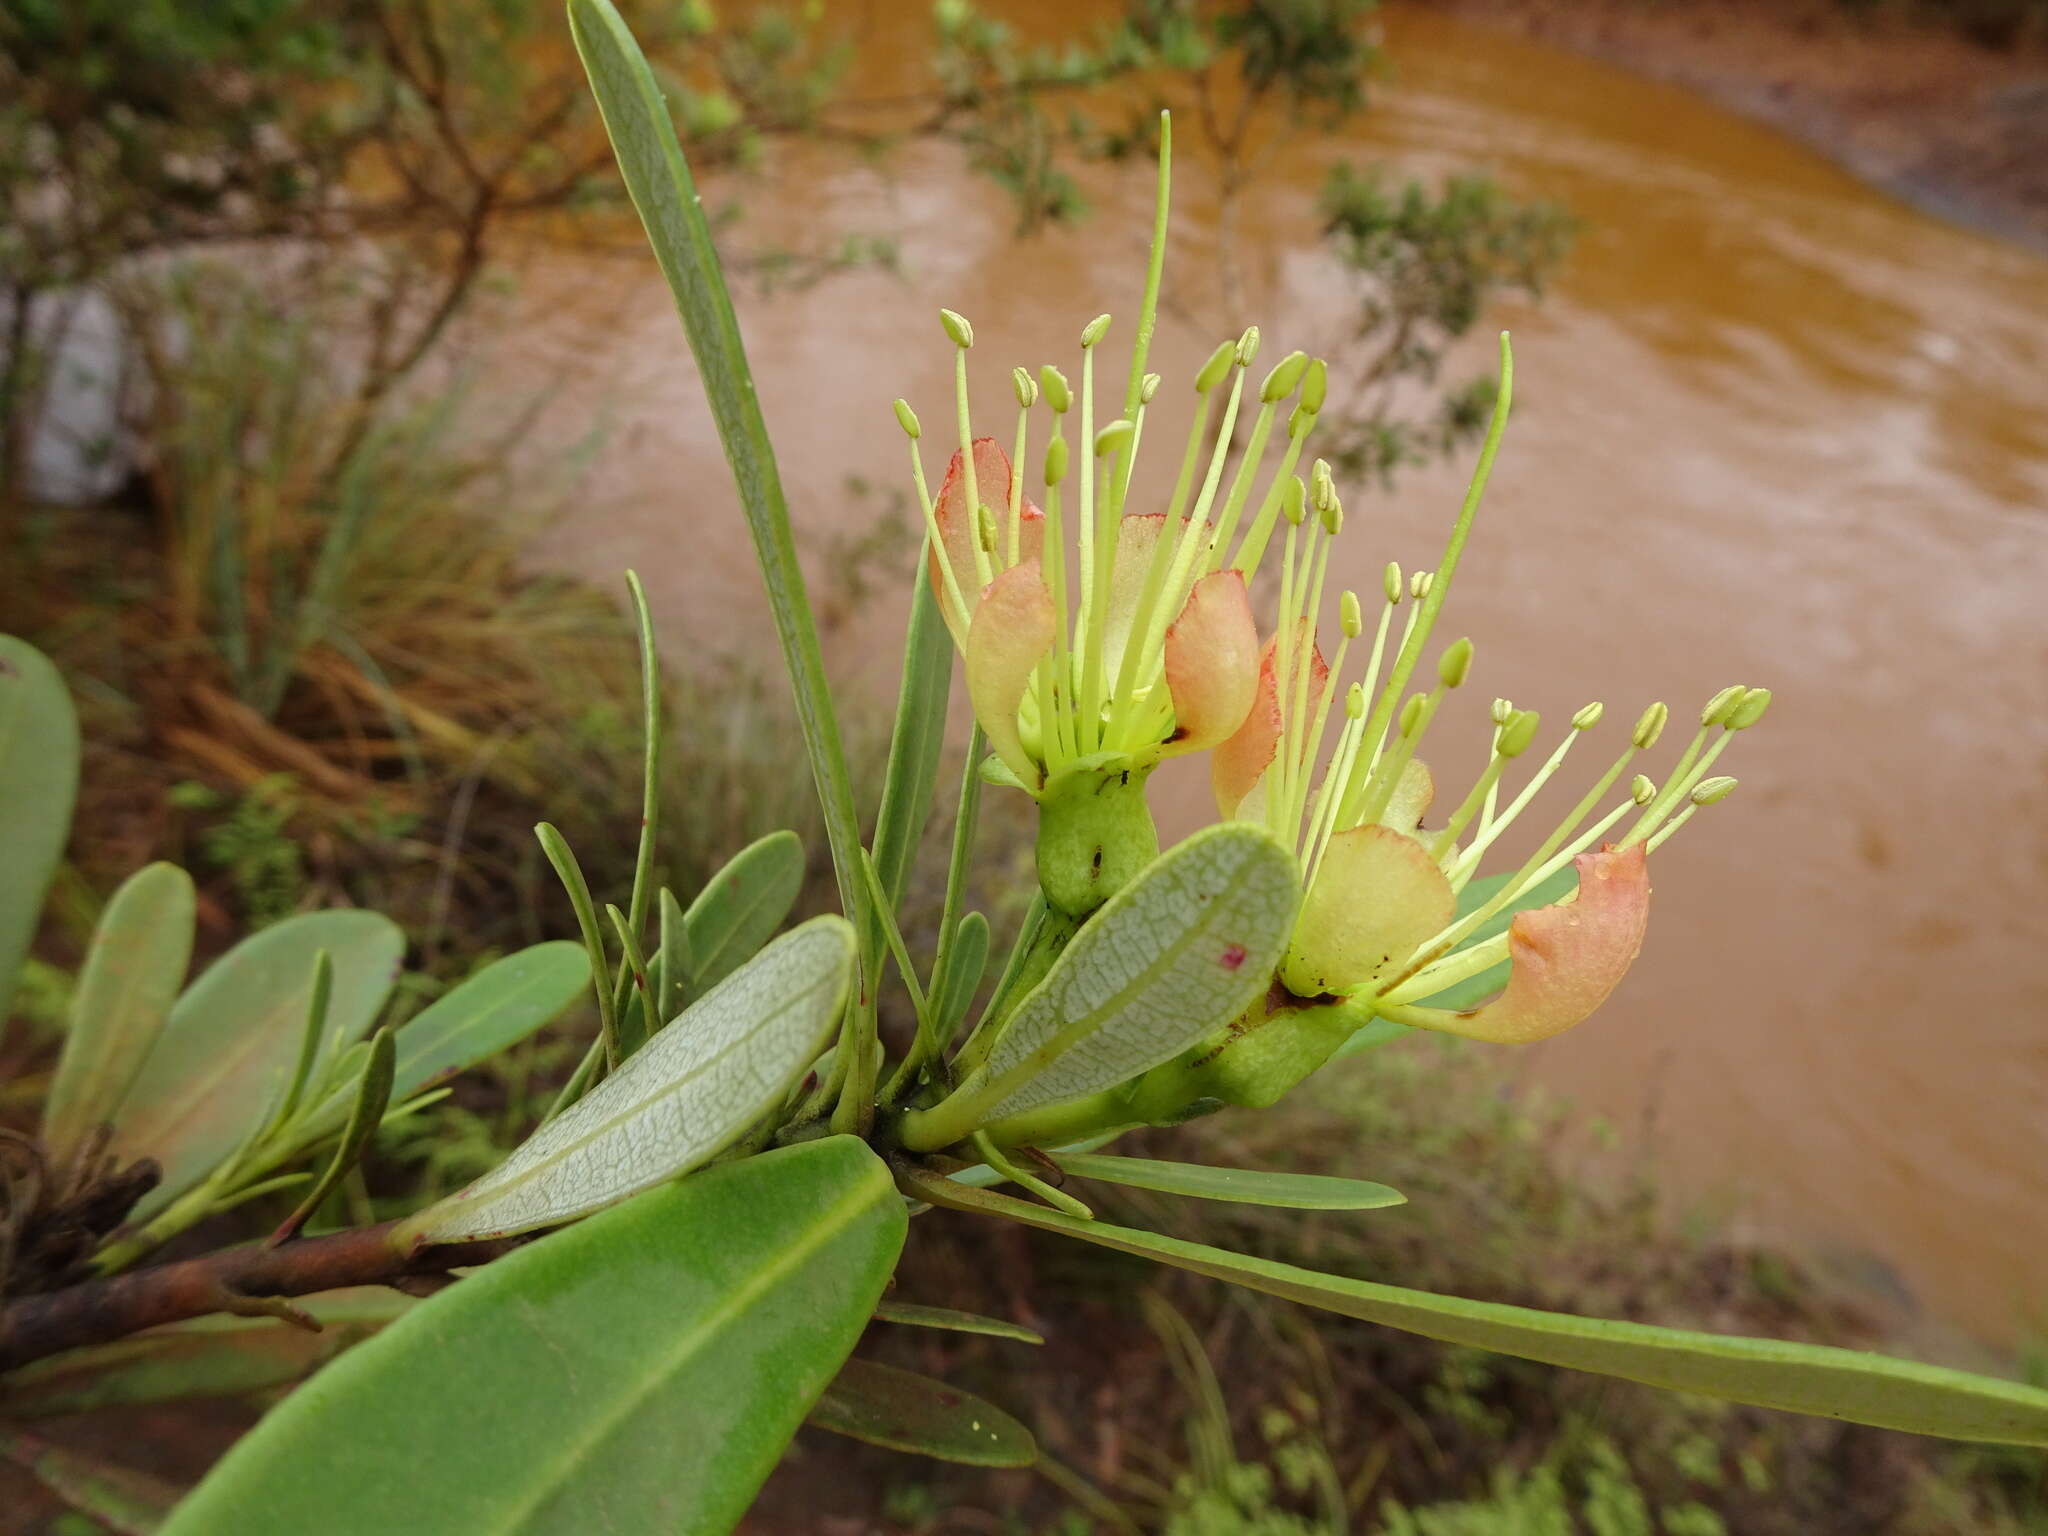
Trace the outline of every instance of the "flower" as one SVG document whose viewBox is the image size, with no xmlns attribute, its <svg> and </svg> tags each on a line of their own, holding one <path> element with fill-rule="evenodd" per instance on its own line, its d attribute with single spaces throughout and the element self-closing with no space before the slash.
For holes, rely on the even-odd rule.
<svg viewBox="0 0 2048 1536">
<path fill-rule="evenodd" d="M 973 433 L 965 370 L 972 326 L 949 310 L 940 318 L 955 347 L 959 440 L 935 498 L 927 490 L 916 414 L 900 400 L 896 415 L 909 436 L 933 596 L 964 659 L 969 698 L 993 756 L 984 774 L 1032 794 L 1040 803 L 1039 869 L 1042 888 L 1056 911 L 1083 917 L 1158 853 L 1143 795 L 1144 778 L 1165 757 L 1212 748 L 1240 731 L 1258 693 L 1260 660 L 1248 590 L 1280 520 L 1290 478 L 1327 387 L 1325 365 L 1297 352 L 1280 361 L 1257 387 L 1257 412 L 1243 453 L 1230 454 L 1260 336 L 1255 328 L 1219 345 L 1193 381 L 1198 405 L 1178 478 L 1169 492 L 1136 472 L 1146 416 L 1161 381 L 1142 367 L 1157 286 L 1148 292 L 1121 416 L 1097 428 L 1095 356 L 1112 320 L 1102 315 L 1083 329 L 1079 391 L 1053 366 L 1013 372 L 1018 411 L 1013 453 Z M 1043 506 L 1026 494 L 1022 472 L 1035 412 L 1042 405 L 1053 419 L 1043 463 Z M 1279 464 L 1268 475 L 1264 465 L 1283 409 L 1290 401 Z"/>
<path fill-rule="evenodd" d="M 1212 755 L 1212 782 L 1220 814 L 1262 823 L 1298 855 L 1306 898 L 1277 981 L 1295 1000 L 1343 1000 L 1390 1020 L 1502 1043 L 1547 1039 L 1588 1017 L 1617 985 L 1640 949 L 1649 913 L 1648 857 L 1701 809 L 1727 797 L 1737 781 L 1709 773 L 1735 733 L 1757 722 L 1771 701 L 1767 689 L 1724 688 L 1701 710 L 1700 729 L 1660 787 L 1638 774 L 1602 808 L 1637 756 L 1655 745 L 1669 717 L 1666 705 L 1652 704 L 1636 721 L 1627 745 L 1518 868 L 1479 882 L 1483 858 L 1559 773 L 1575 743 L 1601 723 L 1604 707 L 1593 703 L 1575 713 L 1561 744 L 1502 808 L 1502 777 L 1535 743 L 1540 717 L 1496 700 L 1489 762 L 1439 829 L 1421 824 L 1435 799 L 1435 780 L 1418 750 L 1443 701 L 1470 675 L 1474 647 L 1462 638 L 1441 651 L 1432 688 L 1407 692 L 1449 587 L 1483 484 L 1487 455 L 1441 565 L 1404 580 L 1397 565 L 1384 571 L 1383 601 L 1362 675 L 1346 683 L 1345 670 L 1365 629 L 1357 594 L 1342 593 L 1336 655 L 1325 661 L 1314 622 L 1343 509 L 1323 463 L 1290 492 L 1276 624 L 1262 655 L 1258 697 L 1240 729 Z M 1436 999 L 1493 971 L 1508 961 L 1506 987 L 1480 1007 L 1448 1006 Z M 1343 723 L 1325 759 L 1323 742 L 1341 688 Z M 1387 643 L 1405 596 L 1407 618 L 1391 658 Z M 1545 906 L 1531 901 L 1560 883 L 1569 885 Z M 1490 922 L 1511 912 L 1504 932 L 1481 934 Z"/>
</svg>

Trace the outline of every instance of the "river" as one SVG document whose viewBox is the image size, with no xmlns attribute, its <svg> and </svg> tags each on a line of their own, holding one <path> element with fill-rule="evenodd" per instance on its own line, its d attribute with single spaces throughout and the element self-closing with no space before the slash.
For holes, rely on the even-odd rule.
<svg viewBox="0 0 2048 1536">
<path fill-rule="evenodd" d="M 1314 239 L 1312 192 L 1339 153 L 1383 157 L 1416 174 L 1483 166 L 1517 192 L 1562 199 L 1588 226 L 1549 298 L 1494 314 L 1516 332 L 1519 404 L 1448 624 L 1479 642 L 1475 694 L 1505 694 L 1559 722 L 1589 698 L 1628 718 L 1653 696 L 1687 712 L 1726 681 L 1771 685 L 1777 704 L 1727 760 L 1742 788 L 1655 860 L 1656 907 L 1642 963 L 1594 1021 L 1525 1055 L 1529 1075 L 1609 1119 L 1677 1194 L 1714 1200 L 1740 1234 L 1794 1242 L 1896 1281 L 1929 1315 L 2006 1342 L 2048 1324 L 2048 812 L 2048 263 L 1933 220 L 1863 186 L 1793 141 L 1677 90 L 1503 34 L 1397 8 L 1387 25 L 1396 74 L 1354 141 L 1292 155 L 1246 207 L 1269 348 L 1309 347 L 1342 320 L 1342 288 Z M 1130 317 L 1142 261 L 1144 174 L 1091 181 L 1103 206 L 1079 231 L 1017 243 L 1004 202 L 940 149 L 915 148 L 887 179 L 814 149 L 783 153 L 748 194 L 772 239 L 889 227 L 901 238 L 904 278 L 866 272 L 741 306 L 759 386 L 809 547 L 869 514 L 843 490 L 848 474 L 891 486 L 904 476 L 889 400 L 904 393 L 933 425 L 947 417 L 949 353 L 933 313 L 943 303 L 974 319 L 977 390 L 994 420 L 1009 365 L 1072 352 L 1076 327 L 1101 308 Z M 636 565 L 672 635 L 773 655 L 743 532 L 670 304 L 650 262 L 552 258 L 527 275 L 517 369 L 607 413 L 609 443 L 549 557 L 605 581 Z M 1381 560 L 1426 563 L 1462 488 L 1462 464 L 1407 475 L 1389 497 L 1347 487 L 1346 579 L 1368 589 Z M 1197 297 L 1215 212 L 1198 162 L 1183 157 L 1167 290 Z M 836 669 L 886 686 L 895 621 L 872 620 L 834 643 Z M 1214 337 L 1169 321 L 1157 357 L 1170 382 L 1184 379 Z M 1190 826 L 1201 796 L 1185 780 L 1160 790 L 1164 820 Z"/>
</svg>

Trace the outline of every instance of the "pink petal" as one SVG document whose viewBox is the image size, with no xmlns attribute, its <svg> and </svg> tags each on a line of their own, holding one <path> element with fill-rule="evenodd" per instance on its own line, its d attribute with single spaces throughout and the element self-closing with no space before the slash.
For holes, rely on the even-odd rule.
<svg viewBox="0 0 2048 1536">
<path fill-rule="evenodd" d="M 1298 997 L 1345 996 L 1405 963 L 1419 946 L 1453 921 L 1457 898 L 1441 868 L 1415 838 L 1383 825 L 1367 824 L 1338 833 L 1330 840 L 1296 924 L 1294 937 L 1281 968 L 1281 980 Z"/>
<path fill-rule="evenodd" d="M 1498 1043 L 1526 1043 L 1548 1038 L 1584 1020 L 1606 1000 L 1638 954 L 1646 931 L 1650 890 L 1644 846 L 1639 843 L 1624 849 L 1607 848 L 1575 859 L 1579 880 L 1577 899 L 1522 912 L 1515 917 L 1509 932 L 1511 971 L 1507 988 L 1493 1001 L 1467 1013 L 1420 1009 L 1405 1011 L 1403 1019 Z M 1416 1014 L 1440 1014 L 1442 1022 L 1409 1017 Z"/>
<path fill-rule="evenodd" d="M 932 550 L 930 570 L 934 591 L 951 626 L 956 622 L 946 599 L 941 555 L 950 563 L 971 620 L 982 587 L 973 544 L 976 520 L 967 502 L 964 457 L 958 450 L 952 456 L 933 508 L 942 547 Z M 1011 462 L 993 437 L 982 437 L 973 442 L 977 495 L 982 505 L 990 508 L 996 541 L 990 564 L 992 571 L 1000 571 L 1007 554 L 1008 507 L 1013 475 Z M 1043 513 L 1026 498 L 1020 498 L 1020 560 L 1037 560 L 1043 551 Z M 955 626 L 955 639 L 964 646 L 964 638 Z"/>
<path fill-rule="evenodd" d="M 1212 788 L 1222 817 L 1234 816 L 1274 760 L 1284 719 L 1277 693 L 1277 636 L 1262 649 L 1255 699 L 1240 728 L 1212 752 Z M 1308 697 L 1311 717 L 1318 706 L 1330 669 L 1318 646 L 1312 650 Z M 1298 674 L 1290 680 L 1290 706 L 1299 680 Z M 1302 621 L 1306 639 L 1307 620 Z"/>
<path fill-rule="evenodd" d="M 1212 573 L 1196 582 L 1183 609 L 1165 633 L 1164 671 L 1175 714 L 1175 730 L 1166 747 L 1169 754 L 1200 750 L 1224 741 L 1243 725 L 1257 695 L 1259 668 L 1258 641 L 1242 574 L 1232 569 Z"/>
<path fill-rule="evenodd" d="M 965 646 L 966 683 L 975 715 L 1000 759 L 1034 793 L 1042 780 L 1041 770 L 1024 745 L 1017 715 L 1039 660 L 1052 648 L 1056 626 L 1054 607 L 1036 559 L 1030 559 L 996 577 L 987 588 L 974 615 Z"/>
</svg>

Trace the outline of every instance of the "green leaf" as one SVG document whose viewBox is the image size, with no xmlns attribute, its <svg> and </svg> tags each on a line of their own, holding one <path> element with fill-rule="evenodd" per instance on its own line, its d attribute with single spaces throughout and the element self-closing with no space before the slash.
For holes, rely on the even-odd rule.
<svg viewBox="0 0 2048 1536">
<path fill-rule="evenodd" d="M 1043 1336 L 1017 1323 L 952 1309 L 884 1300 L 876 1305 L 874 1315 L 877 1320 L 894 1324 L 1002 1338 L 1037 1345 L 1045 1343 Z"/>
<path fill-rule="evenodd" d="M 1383 1184 L 1332 1176 L 1205 1166 L 1124 1156 L 1083 1153 L 1060 1154 L 1055 1160 L 1065 1172 L 1078 1177 L 1196 1198 L 1309 1210 L 1358 1210 L 1382 1208 L 1406 1203 L 1403 1195 Z"/>
<path fill-rule="evenodd" d="M 859 1141 L 832 1137 L 710 1169 L 532 1243 L 466 1277 L 321 1371 L 240 1441 L 172 1517 L 163 1536 L 355 1536 L 379 1530 L 422 1536 L 587 1536 L 594 1531 L 722 1536 L 738 1522 L 805 1413 L 856 1341 L 901 1249 L 907 1219 L 882 1163 Z"/>
<path fill-rule="evenodd" d="M 818 1400 L 806 1421 L 812 1426 L 870 1444 L 952 1462 L 991 1467 L 1027 1467 L 1037 1460 L 1036 1440 L 1020 1422 L 984 1400 L 926 1376 L 865 1360 L 849 1360 Z"/>
<path fill-rule="evenodd" d="M 177 1491 L 161 1480 L 43 1440 L 26 1432 L 0 1425 L 0 1456 L 14 1463 L 72 1507 L 87 1513 L 101 1526 L 119 1536 L 156 1536 Z"/>
<path fill-rule="evenodd" d="M 20 1420 L 192 1399 L 238 1397 L 292 1384 L 413 1307 L 413 1300 L 383 1287 L 360 1287 L 305 1298 L 299 1303 L 323 1325 L 318 1334 L 275 1318 L 220 1314 L 150 1330 L 115 1342 L 66 1352 L 19 1368 L 0 1379 L 0 1414 Z"/>
<path fill-rule="evenodd" d="M 569 0 L 570 27 L 629 193 L 678 306 L 744 510 L 779 637 L 824 817 L 844 910 L 866 934 L 872 922 L 858 863 L 860 825 L 816 630 L 791 533 L 785 496 L 722 269 L 693 180 L 651 67 L 610 0 Z"/>
<path fill-rule="evenodd" d="M 1455 953 L 1506 931 L 1516 914 L 1531 908 L 1557 903 L 1577 887 L 1576 870 L 1568 866 L 1519 895 L 1456 946 Z M 1507 983 L 1511 962 L 1505 960 L 1422 1001 L 1426 1006 L 1455 1009 L 1472 1008 L 1500 991 Z M 1374 1019 L 1347 1039 L 1330 1057 L 1335 1061 L 1411 1033 L 1410 1027 L 1387 1019 Z M 1479 909 L 1511 878 L 1511 871 L 1471 881 L 1459 894 L 1457 914 L 1460 919 Z"/>
<path fill-rule="evenodd" d="M 813 919 L 779 939 L 693 1005 L 595 1089 L 528 1139 L 498 1169 L 403 1224 L 406 1232 L 431 1243 L 497 1236 L 553 1225 L 593 1212 L 703 1164 L 733 1142 L 784 1095 L 819 1052 L 843 1010 L 853 961 L 853 931 L 843 919 L 830 915 Z"/>
<path fill-rule="evenodd" d="M 943 995 L 934 1000 L 933 1016 L 942 1038 L 948 1037 L 969 1008 L 985 974 L 990 948 L 990 930 L 987 920 L 980 912 L 970 911 L 959 922 L 955 931 L 955 942 L 947 957 Z"/>
<path fill-rule="evenodd" d="M 931 807 L 942 754 L 950 692 L 953 646 L 940 616 L 928 579 L 926 558 L 919 558 L 914 573 L 899 694 L 872 845 L 877 873 L 893 907 L 900 906 Z M 879 949 L 880 931 L 873 934 L 870 949 Z"/>
<path fill-rule="evenodd" d="M 589 982 L 587 952 L 576 943 L 556 939 L 502 957 L 448 992 L 398 1029 L 393 1099 L 400 1102 L 512 1047 L 564 1012 Z"/>
<path fill-rule="evenodd" d="M 735 854 L 702 888 L 684 915 L 691 995 L 700 996 L 753 956 L 785 920 L 802 887 L 805 864 L 801 841 L 794 832 L 783 830 L 766 835 Z"/>
<path fill-rule="evenodd" d="M 1301 897 L 1294 858 L 1271 835 L 1248 823 L 1229 823 L 1199 831 L 1156 860 L 1097 911 L 1053 963 L 1042 982 L 1019 1003 L 985 1061 L 947 1101 L 904 1118 L 904 1145 L 927 1149 L 949 1144 L 989 1120 L 1071 1100 L 1111 1087 L 1168 1060 L 1238 1014 L 1268 989 Z"/>
<path fill-rule="evenodd" d="M 189 876 L 174 864 L 154 863 L 134 874 L 113 894 L 95 930 L 71 1006 L 71 1025 L 43 1114 L 44 1146 L 54 1166 L 66 1167 L 99 1126 L 108 1124 L 160 1032 L 183 985 L 192 945 L 195 917 L 195 892 Z"/>
<path fill-rule="evenodd" d="M 292 1237 L 357 1165 L 368 1150 L 390 1106 L 395 1067 L 395 1037 L 388 1028 L 378 1032 L 369 1043 L 369 1051 L 357 1083 L 352 1109 L 328 1165 L 269 1241 L 273 1247 Z"/>
<path fill-rule="evenodd" d="M 14 636 L 0 635 L 0 848 L 6 851 L 0 859 L 0 1021 L 9 1016 L 18 970 L 36 933 L 47 887 L 67 841 L 78 776 L 80 755 L 77 719 L 69 692 L 54 665 L 34 647 Z"/>
<path fill-rule="evenodd" d="M 125 1157 L 153 1157 L 163 1166 L 163 1181 L 136 1209 L 143 1220 L 209 1173 L 266 1120 L 297 1060 L 317 954 L 329 951 L 334 982 L 320 1058 L 329 1065 L 369 1030 L 391 989 L 406 945 L 403 935 L 388 919 L 367 911 L 339 909 L 291 917 L 245 940 L 217 961 L 181 996 L 115 1114 L 116 1146 Z"/>
<path fill-rule="evenodd" d="M 1330 1311 L 1452 1343 L 1732 1401 L 1956 1439 L 2048 1446 L 2048 1391 L 1979 1375 L 1865 1352 L 1778 1340 L 1746 1338 L 1582 1317 L 1446 1296 L 1327 1274 L 1098 1221 L 1085 1221 L 994 1192 L 970 1190 L 921 1169 L 900 1169 L 899 1182 L 907 1194 L 934 1204 L 1004 1217 Z"/>
</svg>

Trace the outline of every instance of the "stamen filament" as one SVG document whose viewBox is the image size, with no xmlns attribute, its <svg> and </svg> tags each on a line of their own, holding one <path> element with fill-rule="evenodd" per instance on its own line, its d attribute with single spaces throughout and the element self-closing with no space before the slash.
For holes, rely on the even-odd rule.
<svg viewBox="0 0 2048 1536">
<path fill-rule="evenodd" d="M 974 553 L 978 584 L 985 588 L 993 578 L 994 572 L 990 558 L 981 538 L 981 508 L 970 418 L 967 373 L 967 348 L 956 346 L 955 393 L 964 474 L 968 539 Z"/>
</svg>

